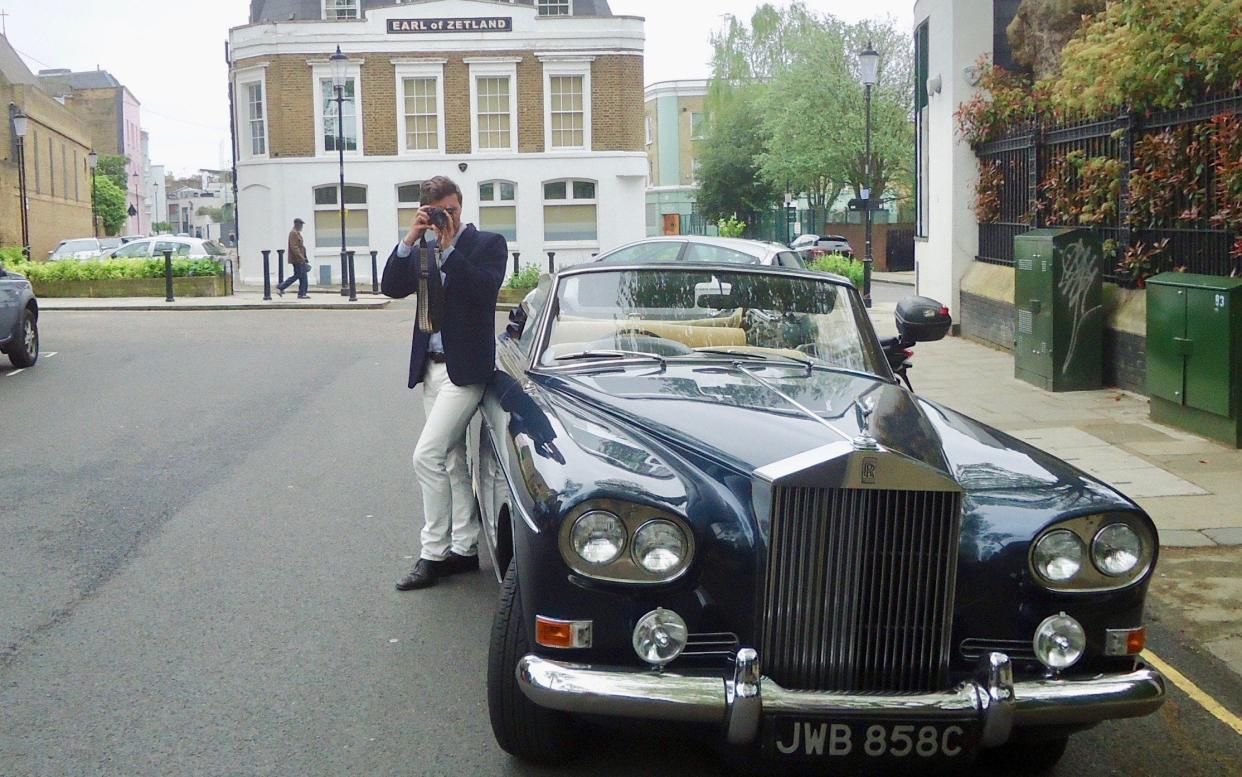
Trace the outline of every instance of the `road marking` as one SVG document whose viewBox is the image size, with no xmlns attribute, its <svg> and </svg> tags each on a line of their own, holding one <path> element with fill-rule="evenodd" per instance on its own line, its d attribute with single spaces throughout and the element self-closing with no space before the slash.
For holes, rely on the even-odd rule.
<svg viewBox="0 0 1242 777">
<path fill-rule="evenodd" d="M 1173 667 L 1148 650 L 1144 650 L 1141 656 L 1163 674 L 1166 678 L 1189 696 L 1212 715 L 1234 730 L 1237 734 L 1242 735 L 1242 719 L 1228 710 L 1221 704 Z"/>
<path fill-rule="evenodd" d="M 56 356 L 59 352 L 42 352 L 41 355 L 45 358 L 50 358 Z"/>
<path fill-rule="evenodd" d="M 6 377 L 16 375 L 24 371 L 27 368 L 19 368 L 21 369 L 16 369 L 4 374 Z"/>
</svg>

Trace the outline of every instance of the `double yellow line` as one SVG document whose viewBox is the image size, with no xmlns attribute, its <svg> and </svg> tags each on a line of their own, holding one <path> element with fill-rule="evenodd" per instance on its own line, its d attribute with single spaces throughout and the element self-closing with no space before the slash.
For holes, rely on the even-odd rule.
<svg viewBox="0 0 1242 777">
<path fill-rule="evenodd" d="M 1237 734 L 1242 735 L 1242 718 L 1234 714 L 1172 666 L 1148 650 L 1143 650 L 1141 657 L 1164 675 L 1167 680 L 1175 685 L 1211 714 L 1233 730 Z"/>
</svg>

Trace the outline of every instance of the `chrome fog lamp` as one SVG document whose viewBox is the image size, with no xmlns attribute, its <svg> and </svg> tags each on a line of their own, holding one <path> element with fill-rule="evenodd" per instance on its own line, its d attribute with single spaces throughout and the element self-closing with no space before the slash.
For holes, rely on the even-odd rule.
<svg viewBox="0 0 1242 777">
<path fill-rule="evenodd" d="M 688 550 L 688 543 L 684 532 L 672 522 L 663 520 L 652 520 L 641 526 L 635 534 L 632 551 L 636 562 L 647 571 L 656 574 L 668 573 L 680 567 L 686 559 Z"/>
<path fill-rule="evenodd" d="M 615 561 L 621 554 L 625 546 L 627 535 L 624 523 L 615 515 L 605 511 L 591 511 L 580 516 L 574 524 L 570 536 L 571 544 L 576 554 L 589 564 L 596 565 L 604 565 Z"/>
<path fill-rule="evenodd" d="M 1035 545 L 1032 556 L 1033 566 L 1040 575 L 1050 582 L 1065 582 L 1077 575 L 1081 568 L 1085 551 L 1082 540 L 1072 531 L 1061 529 L 1046 533 Z"/>
<path fill-rule="evenodd" d="M 1033 640 L 1034 652 L 1039 661 L 1049 668 L 1057 671 L 1067 669 L 1073 665 L 1082 657 L 1086 643 L 1085 633 L 1082 626 L 1072 617 L 1063 612 L 1046 618 L 1038 627 Z"/>
<path fill-rule="evenodd" d="M 684 649 L 687 643 L 688 629 L 683 619 L 674 611 L 658 608 L 643 616 L 638 622 L 633 633 L 632 644 L 639 658 L 649 664 L 660 667 L 676 659 Z"/>
<path fill-rule="evenodd" d="M 1092 544 L 1092 560 L 1099 571 L 1108 576 L 1120 576 L 1131 572 L 1140 562 L 1143 556 L 1143 542 L 1137 533 L 1128 525 L 1121 523 L 1113 523 L 1103 528 L 1096 534 Z"/>
</svg>

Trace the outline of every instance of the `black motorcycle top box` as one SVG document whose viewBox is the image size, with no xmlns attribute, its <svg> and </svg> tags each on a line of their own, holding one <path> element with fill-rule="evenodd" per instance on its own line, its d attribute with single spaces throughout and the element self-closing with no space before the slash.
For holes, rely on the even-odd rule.
<svg viewBox="0 0 1242 777">
<path fill-rule="evenodd" d="M 952 319 L 947 308 L 939 302 L 930 298 L 919 296 L 907 296 L 898 303 L 896 309 L 896 323 L 899 334 L 907 341 L 920 342 L 928 342 L 940 340 L 947 334 L 952 324 Z"/>
</svg>

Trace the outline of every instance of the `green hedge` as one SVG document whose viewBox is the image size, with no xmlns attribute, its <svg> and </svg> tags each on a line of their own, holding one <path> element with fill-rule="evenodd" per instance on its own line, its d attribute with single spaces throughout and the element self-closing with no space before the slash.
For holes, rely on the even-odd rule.
<svg viewBox="0 0 1242 777">
<path fill-rule="evenodd" d="M 165 264 L 163 259 L 115 259 L 80 261 L 34 262 L 10 261 L 5 259 L 7 268 L 24 276 L 33 281 L 66 281 L 141 278 L 160 278 L 164 276 Z M 173 277 L 208 276 L 220 275 L 224 269 L 220 262 L 208 259 L 173 259 Z"/>
<path fill-rule="evenodd" d="M 832 273 L 846 277 L 859 289 L 863 286 L 864 270 L 861 262 L 839 254 L 828 254 L 808 265 L 809 269 L 821 272 Z"/>
<path fill-rule="evenodd" d="M 540 276 L 540 269 L 534 264 L 525 266 L 511 277 L 507 284 L 508 288 L 515 289 L 532 289 L 537 287 Z"/>
<path fill-rule="evenodd" d="M 12 246 L 8 247 L 0 247 L 0 262 L 9 267 L 16 263 L 25 261 L 20 247 Z"/>
</svg>

